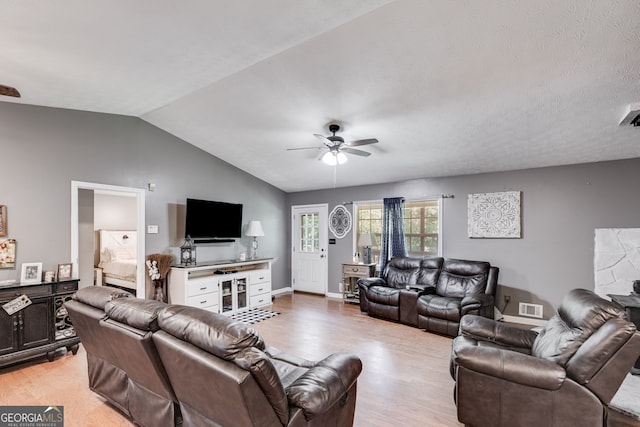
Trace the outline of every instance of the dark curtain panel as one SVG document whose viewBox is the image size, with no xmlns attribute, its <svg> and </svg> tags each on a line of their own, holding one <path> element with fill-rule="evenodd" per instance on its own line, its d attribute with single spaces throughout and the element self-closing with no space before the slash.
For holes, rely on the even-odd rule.
<svg viewBox="0 0 640 427">
<path fill-rule="evenodd" d="M 380 265 L 380 272 L 383 274 L 387 262 L 394 257 L 401 256 L 406 256 L 404 221 L 404 198 L 387 198 L 383 199 L 383 214 Z"/>
</svg>

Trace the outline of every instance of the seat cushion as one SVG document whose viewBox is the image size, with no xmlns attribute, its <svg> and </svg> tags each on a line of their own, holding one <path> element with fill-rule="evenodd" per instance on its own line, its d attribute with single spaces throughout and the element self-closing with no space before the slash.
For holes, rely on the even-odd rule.
<svg viewBox="0 0 640 427">
<path fill-rule="evenodd" d="M 435 294 L 425 295 L 419 297 L 417 305 L 418 314 L 427 317 L 433 317 L 458 322 L 460 319 L 460 315 L 461 299 L 457 298 L 442 297 Z"/>
<path fill-rule="evenodd" d="M 399 305 L 399 301 L 400 289 L 385 287 L 387 286 L 373 286 L 368 289 L 367 297 L 370 302 L 397 307 Z"/>
</svg>

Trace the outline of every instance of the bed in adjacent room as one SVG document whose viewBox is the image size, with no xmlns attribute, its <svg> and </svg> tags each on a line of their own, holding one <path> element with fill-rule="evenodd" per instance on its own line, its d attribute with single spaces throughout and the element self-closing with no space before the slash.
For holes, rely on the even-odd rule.
<svg viewBox="0 0 640 427">
<path fill-rule="evenodd" d="M 99 262 L 97 267 L 98 271 L 96 279 L 96 285 L 113 285 L 127 289 L 135 292 L 136 288 L 137 266 L 137 238 L 136 231 L 126 230 L 99 230 Z"/>
</svg>

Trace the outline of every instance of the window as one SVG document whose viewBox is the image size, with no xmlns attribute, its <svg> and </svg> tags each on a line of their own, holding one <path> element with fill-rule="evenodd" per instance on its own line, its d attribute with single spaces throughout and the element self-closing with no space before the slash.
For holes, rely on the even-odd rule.
<svg viewBox="0 0 640 427">
<path fill-rule="evenodd" d="M 319 214 L 315 213 L 307 213 L 301 215 L 300 230 L 300 251 L 307 253 L 317 253 L 319 250 Z"/>
<path fill-rule="evenodd" d="M 405 231 L 405 238 L 408 255 L 414 257 L 437 256 L 439 252 L 439 200 L 428 200 L 406 201 L 404 205 L 405 211 L 404 219 Z M 356 227 L 355 240 L 356 252 L 363 254 L 363 248 L 357 245 L 360 235 L 370 233 L 375 237 L 375 243 L 371 248 L 372 257 L 375 263 L 379 260 L 381 242 L 383 207 L 382 202 L 356 203 Z"/>
</svg>

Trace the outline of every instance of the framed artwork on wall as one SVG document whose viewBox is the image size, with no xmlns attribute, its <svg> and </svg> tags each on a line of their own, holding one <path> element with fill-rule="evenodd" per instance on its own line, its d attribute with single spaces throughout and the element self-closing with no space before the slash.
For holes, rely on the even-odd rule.
<svg viewBox="0 0 640 427">
<path fill-rule="evenodd" d="M 71 263 L 61 263 L 63 264 L 58 264 L 58 272 L 57 270 L 58 281 L 71 279 L 72 277 L 73 264 Z"/>
<path fill-rule="evenodd" d="M 337 205 L 331 212 L 329 215 L 329 228 L 334 235 L 338 238 L 344 238 L 351 229 L 352 225 L 352 219 L 351 214 L 348 210 L 344 205 Z"/>
<path fill-rule="evenodd" d="M 36 283 L 40 283 L 42 278 L 42 265 L 41 261 L 36 263 L 23 263 L 22 266 L 21 278 L 20 283 L 23 284 Z"/>
<path fill-rule="evenodd" d="M 473 238 L 521 238 L 521 191 L 510 191 L 508 192 L 482 193 L 468 195 L 468 237 Z"/>
<path fill-rule="evenodd" d="M 7 212 L 6 205 L 0 205 L 0 237 L 7 236 Z"/>
<path fill-rule="evenodd" d="M 0 269 L 11 269 L 15 268 L 16 240 L 12 239 L 7 239 L 5 240 L 0 240 Z"/>
</svg>

